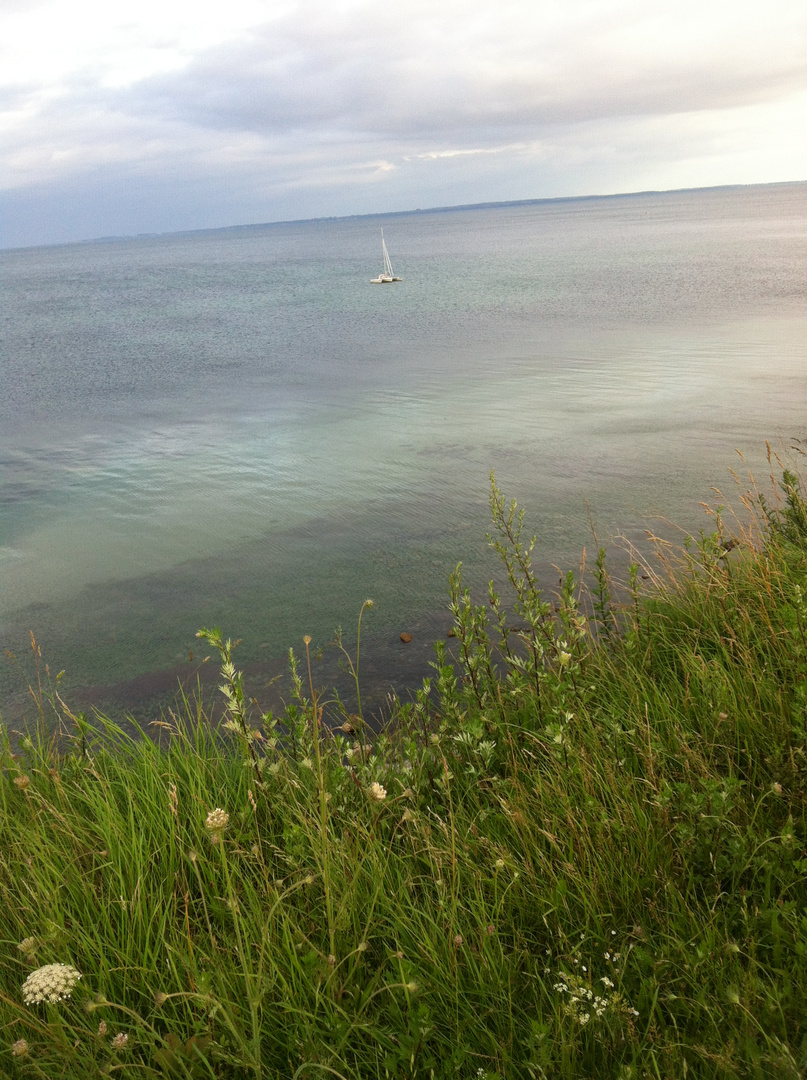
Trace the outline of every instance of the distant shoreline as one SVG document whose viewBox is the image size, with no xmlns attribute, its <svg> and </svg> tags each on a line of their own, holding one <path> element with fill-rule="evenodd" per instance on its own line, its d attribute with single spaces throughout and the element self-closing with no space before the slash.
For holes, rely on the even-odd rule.
<svg viewBox="0 0 807 1080">
<path fill-rule="evenodd" d="M 260 229 L 270 229 L 283 226 L 345 221 L 383 219 L 412 216 L 420 214 L 437 214 L 524 206 L 661 196 L 712 191 L 739 191 L 755 188 L 789 187 L 807 183 L 807 179 L 754 184 L 730 184 L 641 191 L 542 197 L 517 200 L 489 201 L 474 203 L 375 212 L 363 214 L 330 215 L 308 218 L 283 219 L 270 222 L 261 222 L 171 231 L 113 235 L 41 245 L 29 245 L 2 247 L 1 251 L 19 251 L 49 248 L 112 243 L 127 241 L 163 239 L 171 237 L 186 237 L 210 234 L 229 234 Z"/>
</svg>

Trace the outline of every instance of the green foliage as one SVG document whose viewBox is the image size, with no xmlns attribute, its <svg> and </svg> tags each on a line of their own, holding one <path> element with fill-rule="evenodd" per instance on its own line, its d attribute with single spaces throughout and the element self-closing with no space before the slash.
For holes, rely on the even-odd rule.
<svg viewBox="0 0 807 1080">
<path fill-rule="evenodd" d="M 454 641 L 437 643 L 432 675 L 379 733 L 366 726 L 360 703 L 360 624 L 354 653 L 336 636 L 357 691 L 357 713 L 314 688 L 308 658 L 289 653 L 293 695 L 282 715 L 255 714 L 234 661 L 234 645 L 214 629 L 199 633 L 220 655 L 225 716 L 215 729 L 193 700 L 161 728 L 164 745 L 129 737 L 108 720 L 73 715 L 46 678 L 35 683 L 43 724 L 14 754 L 4 733 L 0 780 L 0 1074 L 75 1080 L 118 1073 L 139 1077 L 508 1078 L 801 1077 L 807 1068 L 807 798 L 807 535 L 803 485 L 786 471 L 777 504 L 757 500 L 758 522 L 728 538 L 720 510 L 714 528 L 676 554 L 660 546 L 661 567 L 644 590 L 638 563 L 630 569 L 622 607 L 599 548 L 591 595 L 569 574 L 551 598 L 539 588 L 521 512 L 491 482 L 492 547 L 501 559 L 508 588 L 475 601 L 458 568 L 449 581 Z M 25 1007 L 19 988 L 30 970 L 53 962 L 74 965 L 83 975 L 68 1001 Z M 73 744 L 65 754 L 44 733 L 50 709 Z"/>
</svg>

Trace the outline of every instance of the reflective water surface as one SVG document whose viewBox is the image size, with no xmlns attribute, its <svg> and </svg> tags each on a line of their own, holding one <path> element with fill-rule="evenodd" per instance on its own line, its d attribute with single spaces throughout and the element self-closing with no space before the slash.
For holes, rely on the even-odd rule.
<svg viewBox="0 0 807 1080">
<path fill-rule="evenodd" d="M 151 707 L 195 647 L 195 629 L 214 622 L 242 641 L 240 656 L 259 682 L 307 632 L 323 644 L 339 623 L 350 628 L 365 597 L 377 601 L 367 620 L 367 676 L 377 692 L 414 678 L 428 661 L 429 642 L 445 629 L 446 576 L 461 558 L 475 583 L 493 575 L 485 545 L 489 472 L 524 505 L 544 563 L 576 566 L 589 537 L 588 510 L 602 535 L 637 534 L 652 515 L 665 514 L 691 529 L 704 524 L 698 503 L 742 465 L 734 450 L 763 472 L 765 441 L 807 438 L 806 184 L 788 184 L 304 223 L 1 253 L 4 289 L 0 450 L 0 642 L 21 657 L 33 632 L 52 668 L 66 668 L 64 687 L 91 702 Z M 26 673 L 11 662 L 2 669 L 4 712 L 17 713 Z M 400 285 L 375 287 L 382 223 Z M 400 646 L 402 629 L 416 630 L 413 646 Z"/>
</svg>

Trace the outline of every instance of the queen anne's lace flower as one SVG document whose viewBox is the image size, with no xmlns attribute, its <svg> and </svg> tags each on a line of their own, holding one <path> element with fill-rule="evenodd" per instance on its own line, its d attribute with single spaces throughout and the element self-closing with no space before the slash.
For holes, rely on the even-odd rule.
<svg viewBox="0 0 807 1080">
<path fill-rule="evenodd" d="M 38 968 L 28 976 L 22 986 L 23 998 L 27 1005 L 35 1004 L 45 1001 L 54 1004 L 69 998 L 81 975 L 73 966 L 56 963 Z"/>
<path fill-rule="evenodd" d="M 229 814 L 220 808 L 216 808 L 208 813 L 205 824 L 207 829 L 213 833 L 218 833 L 222 832 L 226 829 L 229 822 Z"/>
</svg>

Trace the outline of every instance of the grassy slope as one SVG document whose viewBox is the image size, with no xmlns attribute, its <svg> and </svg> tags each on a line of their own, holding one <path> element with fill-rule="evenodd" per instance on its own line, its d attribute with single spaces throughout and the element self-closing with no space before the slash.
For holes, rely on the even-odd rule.
<svg viewBox="0 0 807 1080">
<path fill-rule="evenodd" d="M 109 723 L 74 717 L 55 696 L 50 701 L 75 736 L 75 753 L 58 759 L 46 743 L 28 740 L 19 759 L 4 751 L 0 793 L 0 1073 L 16 1076 L 381 1077 L 800 1077 L 807 1066 L 807 832 L 805 828 L 805 747 L 807 736 L 807 515 L 798 478 L 786 473 L 783 500 L 773 511 L 763 507 L 728 555 L 723 524 L 674 558 L 668 550 L 648 589 L 616 615 L 603 562 L 598 567 L 591 619 L 581 611 L 570 579 L 553 611 L 536 589 L 518 516 L 493 489 L 494 537 L 513 589 L 509 614 L 495 594 L 476 607 L 455 574 L 451 594 L 461 662 L 439 653 L 433 680 L 399 711 L 391 735 L 372 737 L 355 716 L 345 732 L 317 722 L 323 702 L 303 682 L 282 723 L 264 716 L 255 735 L 226 641 L 207 635 L 221 653 L 230 720 L 214 735 L 189 702 L 165 749 L 129 741 Z M 72 964 L 84 974 L 70 1001 L 24 1007 L 19 987 L 31 969 L 53 961 Z M 206 814 L 218 806 L 231 815 L 224 833 L 206 830 Z M 28 1053 L 12 1056 L 11 1045 L 24 1038 Z"/>
</svg>

